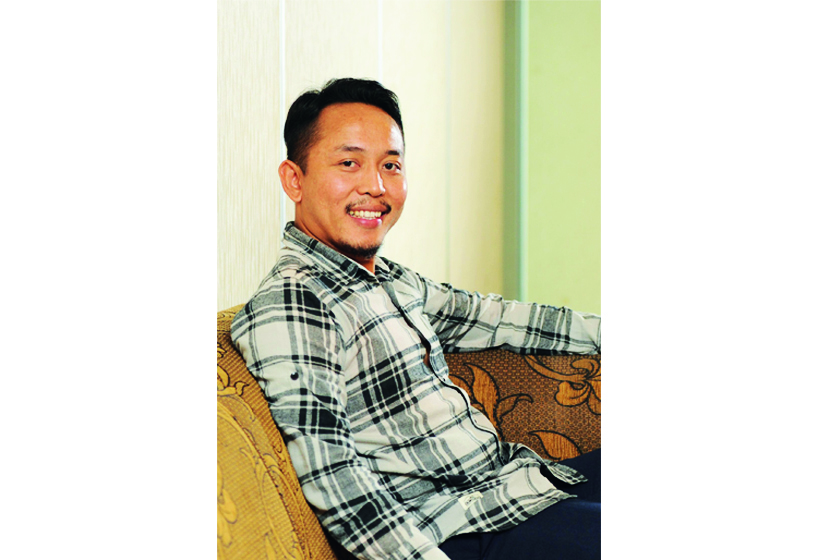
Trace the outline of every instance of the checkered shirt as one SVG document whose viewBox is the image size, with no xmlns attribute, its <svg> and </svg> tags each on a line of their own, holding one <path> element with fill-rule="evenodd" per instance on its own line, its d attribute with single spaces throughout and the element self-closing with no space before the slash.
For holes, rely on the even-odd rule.
<svg viewBox="0 0 840 560">
<path fill-rule="evenodd" d="M 274 420 L 282 433 L 305 497 L 329 534 L 356 557 L 371 560 L 402 559 L 447 560 L 437 545 L 457 533 L 506 530 L 570 495 L 559 490 L 539 471 L 544 464 L 557 479 L 573 484 L 586 479 L 569 467 L 545 461 L 524 445 L 502 442 L 487 418 L 470 405 L 468 395 L 449 380 L 444 354 L 500 347 L 526 354 L 543 352 L 600 353 L 600 317 L 563 308 L 507 301 L 496 295 L 483 296 L 439 284 L 389 260 L 377 256 L 374 273 L 301 232 L 290 222 L 286 227 L 285 244 L 277 264 L 232 323 L 231 336 L 265 394 Z M 423 362 L 429 348 L 429 365 Z"/>
</svg>

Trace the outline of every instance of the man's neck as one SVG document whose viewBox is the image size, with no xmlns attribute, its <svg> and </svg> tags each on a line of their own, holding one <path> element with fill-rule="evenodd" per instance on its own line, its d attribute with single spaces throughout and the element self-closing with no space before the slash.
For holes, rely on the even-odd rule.
<svg viewBox="0 0 840 560">
<path fill-rule="evenodd" d="M 365 268 L 372 274 L 375 274 L 375 258 L 367 261 L 362 261 L 354 259 L 357 262 Z"/>
</svg>

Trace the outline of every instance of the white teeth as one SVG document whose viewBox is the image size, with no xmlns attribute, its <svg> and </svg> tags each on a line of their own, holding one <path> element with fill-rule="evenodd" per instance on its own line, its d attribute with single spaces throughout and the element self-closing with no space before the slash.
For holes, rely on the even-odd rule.
<svg viewBox="0 0 840 560">
<path fill-rule="evenodd" d="M 349 214 L 354 217 L 362 218 L 367 219 L 372 219 L 380 217 L 382 214 L 382 212 L 366 211 L 350 211 Z"/>
</svg>

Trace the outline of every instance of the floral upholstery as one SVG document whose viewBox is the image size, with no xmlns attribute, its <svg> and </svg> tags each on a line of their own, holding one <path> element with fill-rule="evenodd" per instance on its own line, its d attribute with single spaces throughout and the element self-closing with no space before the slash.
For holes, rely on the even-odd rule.
<svg viewBox="0 0 840 560">
<path fill-rule="evenodd" d="M 271 416 L 260 387 L 248 371 L 243 360 L 230 340 L 230 323 L 241 305 L 219 313 L 217 317 L 217 490 L 218 512 L 217 553 L 218 559 L 284 559 L 335 560 L 320 524 L 304 498 L 285 446 Z"/>
<path fill-rule="evenodd" d="M 217 496 L 218 510 L 217 553 L 218 559 L 283 559 L 336 560 L 335 556 L 317 519 L 304 499 L 287 450 L 275 425 L 259 386 L 250 374 L 230 338 L 230 323 L 242 305 L 217 313 Z M 600 356 L 521 356 L 501 349 L 471 353 L 446 355 L 451 379 L 468 393 L 473 404 L 490 418 L 504 440 L 524 443 L 546 458 L 566 459 L 600 447 Z"/>
<path fill-rule="evenodd" d="M 469 393 L 473 405 L 484 412 L 494 425 L 503 440 L 526 444 L 545 458 L 557 460 L 568 459 L 600 447 L 601 380 L 600 373 L 600 356 L 524 356 L 503 350 L 488 350 L 480 352 L 447 355 L 446 359 L 450 370 L 450 379 Z"/>
</svg>

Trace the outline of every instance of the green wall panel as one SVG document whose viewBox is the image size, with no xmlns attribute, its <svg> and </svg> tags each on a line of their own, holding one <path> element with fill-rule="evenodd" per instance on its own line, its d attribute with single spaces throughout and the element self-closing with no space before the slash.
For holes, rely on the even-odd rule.
<svg viewBox="0 0 840 560">
<path fill-rule="evenodd" d="M 525 297 L 531 301 L 568 306 L 576 310 L 600 313 L 600 1 L 529 1 L 527 8 L 527 82 L 526 144 L 525 219 Z"/>
</svg>

